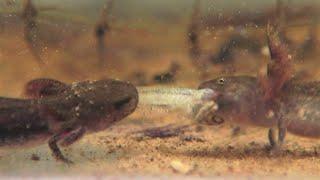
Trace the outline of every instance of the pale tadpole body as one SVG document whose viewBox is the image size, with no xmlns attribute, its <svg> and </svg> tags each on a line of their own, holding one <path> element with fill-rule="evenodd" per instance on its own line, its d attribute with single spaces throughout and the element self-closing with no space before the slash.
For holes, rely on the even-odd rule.
<svg viewBox="0 0 320 180">
<path fill-rule="evenodd" d="M 195 89 L 181 88 L 159 87 L 137 87 L 139 95 L 139 101 L 138 106 L 136 111 L 143 114 L 143 116 L 149 117 L 153 115 L 161 115 L 170 113 L 175 112 L 187 118 L 190 118 L 196 120 L 200 120 L 210 113 L 212 113 L 217 110 L 218 106 L 214 101 L 214 98 L 216 95 L 214 91 L 210 89 L 201 89 L 199 90 Z"/>
</svg>

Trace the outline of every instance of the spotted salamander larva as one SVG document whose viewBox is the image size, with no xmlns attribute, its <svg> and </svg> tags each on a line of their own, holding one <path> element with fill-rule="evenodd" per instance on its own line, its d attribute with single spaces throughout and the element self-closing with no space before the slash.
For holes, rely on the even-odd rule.
<svg viewBox="0 0 320 180">
<path fill-rule="evenodd" d="M 299 83 L 292 81 L 288 81 L 284 86 L 281 92 L 281 95 L 277 102 L 276 106 L 272 109 L 268 108 L 267 104 L 263 100 L 263 93 L 259 85 L 257 78 L 246 76 L 231 76 L 227 77 L 222 77 L 202 83 L 198 89 L 209 88 L 218 94 L 215 100 L 219 108 L 214 112 L 214 116 L 238 124 L 245 124 L 270 128 L 278 126 L 279 119 L 283 122 L 285 130 L 293 134 L 313 138 L 320 138 L 320 82 Z M 272 138 L 270 142 L 272 146 Z M 270 130 L 269 132 L 269 139 L 270 137 Z"/>
</svg>

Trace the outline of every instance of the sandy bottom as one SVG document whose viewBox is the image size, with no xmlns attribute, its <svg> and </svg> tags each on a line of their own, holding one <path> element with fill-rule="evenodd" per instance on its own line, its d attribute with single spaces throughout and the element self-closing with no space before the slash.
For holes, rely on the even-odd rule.
<svg viewBox="0 0 320 180">
<path fill-rule="evenodd" d="M 178 178 L 183 176 L 194 177 L 256 177 L 260 176 L 279 177 L 297 177 L 306 176 L 311 177 L 320 175 L 319 141 L 289 136 L 283 154 L 279 156 L 271 156 L 268 150 L 266 129 L 248 128 L 243 129 L 238 135 L 234 136 L 229 126 L 204 126 L 200 128 L 194 128 L 175 137 L 165 138 L 150 138 L 131 133 L 142 129 L 161 126 L 168 124 L 178 124 L 188 122 L 187 120 L 176 121 L 177 117 L 157 118 L 157 121 L 149 121 L 136 118 L 129 118 L 100 133 L 88 135 L 70 147 L 63 149 L 63 153 L 70 159 L 74 161 L 74 165 L 67 165 L 53 159 L 47 145 L 31 148 L 1 149 L 0 163 L 1 175 L 59 176 L 120 177 L 165 177 L 174 177 Z"/>
</svg>

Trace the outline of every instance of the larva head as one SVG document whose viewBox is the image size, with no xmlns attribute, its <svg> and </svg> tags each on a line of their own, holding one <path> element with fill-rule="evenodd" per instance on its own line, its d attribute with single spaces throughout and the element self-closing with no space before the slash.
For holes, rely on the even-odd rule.
<svg viewBox="0 0 320 180">
<path fill-rule="evenodd" d="M 257 89 L 257 83 L 256 78 L 252 77 L 244 76 L 232 76 L 228 77 L 222 77 L 218 78 L 202 83 L 199 87 L 199 89 L 203 89 L 208 88 L 213 90 L 217 95 L 214 101 L 217 103 L 218 107 L 217 111 L 214 112 L 211 118 L 212 121 L 217 121 L 217 122 L 233 120 L 241 116 L 248 116 L 252 113 L 257 101 L 256 97 Z"/>
</svg>

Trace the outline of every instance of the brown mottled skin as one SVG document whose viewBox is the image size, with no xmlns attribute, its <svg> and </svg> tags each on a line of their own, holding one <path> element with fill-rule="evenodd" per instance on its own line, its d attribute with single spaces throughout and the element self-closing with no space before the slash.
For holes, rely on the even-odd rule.
<svg viewBox="0 0 320 180">
<path fill-rule="evenodd" d="M 19 146 L 27 144 L 33 144 L 44 143 L 48 140 L 48 144 L 56 159 L 66 162 L 72 162 L 64 157 L 56 144 L 61 141 L 62 145 L 69 145 L 79 139 L 86 133 L 98 132 L 104 130 L 115 122 L 124 118 L 134 111 L 138 102 L 138 94 L 136 88 L 132 85 L 128 83 L 110 79 L 97 81 L 89 81 L 74 83 L 71 85 L 66 85 L 58 81 L 47 79 L 37 79 L 28 83 L 26 87 L 26 93 L 31 99 L 0 98 L 0 145 L 15 145 Z"/>
<path fill-rule="evenodd" d="M 282 119 L 287 130 L 292 133 L 297 135 L 314 138 L 320 138 L 320 82 L 300 83 L 296 83 L 293 81 L 288 81 L 283 87 L 281 95 L 273 109 L 268 109 L 263 100 L 263 94 L 258 82 L 257 78 L 246 76 L 233 76 L 228 77 L 222 77 L 202 83 L 198 88 L 210 88 L 219 94 L 216 100 L 215 100 L 219 107 L 217 111 L 213 114 L 217 117 L 222 118 L 226 121 L 231 121 L 237 123 L 271 128 L 276 127 L 279 119 L 278 118 Z"/>
</svg>

